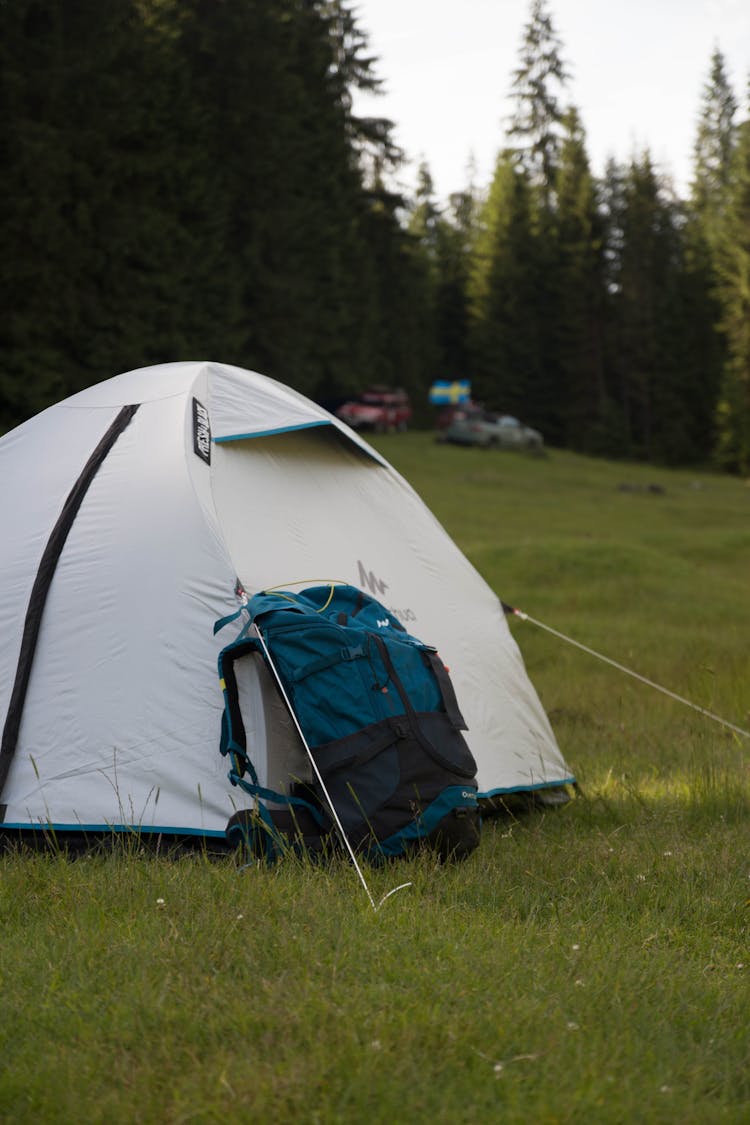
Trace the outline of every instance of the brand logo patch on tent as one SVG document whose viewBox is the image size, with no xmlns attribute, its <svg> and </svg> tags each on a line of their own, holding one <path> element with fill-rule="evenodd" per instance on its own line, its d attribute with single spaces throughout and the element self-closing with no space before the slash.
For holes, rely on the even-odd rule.
<svg viewBox="0 0 750 1125">
<path fill-rule="evenodd" d="M 208 410 L 194 397 L 192 401 L 193 409 L 193 442 L 194 452 L 208 464 L 210 464 L 211 456 L 211 431 Z"/>
<path fill-rule="evenodd" d="M 360 560 L 358 560 L 359 580 L 360 587 L 367 588 L 373 596 L 383 596 L 388 588 L 388 584 L 377 577 L 372 571 L 368 571 Z"/>
</svg>

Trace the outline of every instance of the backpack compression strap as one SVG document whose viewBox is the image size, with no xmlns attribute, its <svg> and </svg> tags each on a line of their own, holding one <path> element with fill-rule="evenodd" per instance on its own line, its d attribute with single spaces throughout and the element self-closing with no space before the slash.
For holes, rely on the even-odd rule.
<svg viewBox="0 0 750 1125">
<path fill-rule="evenodd" d="M 468 726 L 464 719 L 460 710 L 454 688 L 447 669 L 436 651 L 423 649 L 423 658 L 433 672 L 437 681 L 445 710 L 452 724 L 456 730 L 467 730 Z"/>
</svg>

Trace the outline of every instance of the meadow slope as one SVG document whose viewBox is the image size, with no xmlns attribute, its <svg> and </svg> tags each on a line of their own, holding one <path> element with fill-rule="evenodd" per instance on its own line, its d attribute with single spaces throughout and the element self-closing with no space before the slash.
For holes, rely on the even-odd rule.
<svg viewBox="0 0 750 1125">
<path fill-rule="evenodd" d="M 480 849 L 461 867 L 439 867 L 427 856 L 367 873 L 377 899 L 397 883 L 412 881 L 374 913 L 346 862 L 320 868 L 292 859 L 272 869 L 240 867 L 232 858 L 145 856 L 135 840 L 71 863 L 61 855 L 2 855 L 0 975 L 5 1003 L 1 1028 L 0 1119 L 11 1122 L 253 1122 L 387 1123 L 566 1122 L 750 1122 L 750 742 L 531 625 L 514 619 L 511 626 L 582 794 L 563 809 L 486 822 Z M 710 474 L 601 462 L 554 451 L 544 458 L 445 447 L 417 433 L 377 438 L 377 446 L 412 483 L 498 595 L 555 628 L 743 727 L 750 728 L 750 488 L 742 481 Z"/>
</svg>

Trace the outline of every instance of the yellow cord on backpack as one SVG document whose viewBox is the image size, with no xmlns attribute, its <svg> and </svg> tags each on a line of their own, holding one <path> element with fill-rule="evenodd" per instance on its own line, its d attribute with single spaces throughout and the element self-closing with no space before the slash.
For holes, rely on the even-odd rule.
<svg viewBox="0 0 750 1125">
<path fill-rule="evenodd" d="M 315 578 L 300 580 L 294 580 L 283 583 L 273 587 L 266 588 L 263 593 L 271 593 L 283 590 L 286 586 L 301 585 L 307 585 L 313 583 L 324 585 L 330 585 L 330 593 L 324 605 L 319 608 L 316 612 L 321 613 L 327 609 L 331 602 L 337 585 L 349 585 L 351 584 L 343 580 L 335 580 Z M 293 598 L 288 597 L 285 599 L 293 602 Z M 280 596 L 284 597 L 283 593 Z"/>
</svg>

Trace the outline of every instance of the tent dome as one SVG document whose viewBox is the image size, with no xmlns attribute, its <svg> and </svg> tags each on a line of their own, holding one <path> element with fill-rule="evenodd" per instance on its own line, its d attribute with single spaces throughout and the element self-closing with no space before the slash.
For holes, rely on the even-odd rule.
<svg viewBox="0 0 750 1125">
<path fill-rule="evenodd" d="M 332 581 L 358 585 L 386 604 L 411 632 L 438 646 L 452 673 L 481 787 L 488 794 L 556 787 L 572 781 L 496 597 L 404 479 L 370 446 L 336 418 L 288 387 L 259 374 L 215 362 L 185 362 L 140 369 L 111 378 L 53 406 L 0 439 L 0 517 L 5 531 L 0 546 L 0 813 L 6 828 L 54 827 L 58 831 L 122 829 L 220 836 L 242 796 L 227 781 L 227 764 L 218 751 L 223 701 L 215 668 L 227 636 L 213 634 L 214 622 L 238 609 L 238 592 Z M 252 663 L 241 686 L 245 723 L 262 783 L 283 786 L 301 761 L 295 734 L 263 673 Z"/>
</svg>

